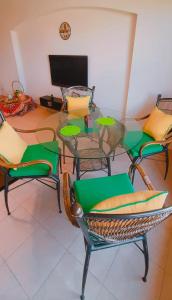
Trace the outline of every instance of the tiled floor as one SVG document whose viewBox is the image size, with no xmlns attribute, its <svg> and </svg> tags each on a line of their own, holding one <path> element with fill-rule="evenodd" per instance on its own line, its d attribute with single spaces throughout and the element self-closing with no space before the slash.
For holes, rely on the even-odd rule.
<svg viewBox="0 0 172 300">
<path fill-rule="evenodd" d="M 0 196 L 0 300 L 24 300 L 28 299 L 41 300 L 69 300 L 79 299 L 84 258 L 84 249 L 83 240 L 79 229 L 72 227 L 65 216 L 64 209 L 62 214 L 57 213 L 56 192 L 37 182 L 31 182 L 11 192 L 9 201 L 12 212 L 11 216 L 6 216 L 2 191 Z M 147 284 L 141 280 L 144 270 L 144 263 L 143 256 L 134 245 L 97 252 L 92 255 L 86 290 L 86 300 L 172 300 L 172 219 L 170 219 L 149 234 L 150 270 Z M 164 181 L 162 175 L 164 166 L 162 162 L 151 160 L 146 160 L 144 166 L 157 189 L 169 190 L 168 204 L 171 204 L 170 198 L 172 190 L 170 174 L 172 169 L 170 167 L 168 179 Z M 27 127 L 34 127 L 39 120 L 46 115 L 39 109 L 36 116 L 34 112 L 22 117 L 9 120 L 12 124 Z M 126 172 L 129 164 L 128 157 L 124 155 L 118 157 L 113 163 L 113 173 Z M 136 178 L 136 189 L 144 188 L 138 175 Z M 70 170 L 70 164 L 69 160 L 63 169 Z M 33 140 L 33 135 L 29 141 Z"/>
</svg>

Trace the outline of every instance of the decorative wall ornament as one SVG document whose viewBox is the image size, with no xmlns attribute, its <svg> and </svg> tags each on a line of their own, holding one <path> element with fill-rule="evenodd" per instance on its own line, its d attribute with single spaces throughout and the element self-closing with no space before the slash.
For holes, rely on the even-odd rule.
<svg viewBox="0 0 172 300">
<path fill-rule="evenodd" d="M 66 40 L 69 39 L 69 38 L 71 34 L 71 28 L 69 24 L 70 23 L 64 22 L 62 23 L 61 24 L 59 30 L 60 35 L 62 39 Z"/>
</svg>

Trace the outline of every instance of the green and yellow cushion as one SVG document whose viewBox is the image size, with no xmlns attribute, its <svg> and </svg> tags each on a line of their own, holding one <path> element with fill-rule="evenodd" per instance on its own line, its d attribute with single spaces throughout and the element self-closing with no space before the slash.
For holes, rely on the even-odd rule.
<svg viewBox="0 0 172 300">
<path fill-rule="evenodd" d="M 123 144 L 124 145 L 126 149 L 130 149 L 128 151 L 130 155 L 134 158 L 138 157 L 141 146 L 146 143 L 149 142 L 155 141 L 153 137 L 150 136 L 144 132 L 140 131 L 128 131 L 124 139 Z M 163 147 L 159 144 L 155 145 L 151 145 L 146 147 L 145 148 L 142 153 L 143 153 L 143 156 L 151 155 L 153 154 L 160 153 L 163 149 Z M 136 139 L 137 139 L 138 141 L 137 145 L 135 145 Z M 140 134 L 140 139 L 138 139 L 137 138 Z"/>
<path fill-rule="evenodd" d="M 134 191 L 132 184 L 128 175 L 129 174 L 123 173 L 125 174 L 120 174 L 111 176 L 95 178 L 87 179 L 76 181 L 74 183 L 74 189 L 77 201 L 79 202 L 83 209 L 84 213 L 88 213 L 95 205 L 104 200 L 111 197 L 116 196 L 123 194 L 127 194 L 135 192 Z"/>
<path fill-rule="evenodd" d="M 68 113 L 69 112 L 74 112 L 72 111 L 87 109 L 89 105 L 90 100 L 90 96 L 74 97 L 70 96 L 66 96 L 67 104 Z"/>
<path fill-rule="evenodd" d="M 92 213 L 115 214 L 131 214 L 143 212 L 160 209 L 163 207 L 166 198 L 168 193 L 166 192 L 157 191 L 151 190 L 146 190 L 148 191 L 143 191 L 135 192 L 128 194 L 121 195 L 112 197 L 102 201 L 93 207 L 90 211 Z"/>
<path fill-rule="evenodd" d="M 59 157 L 57 153 L 58 153 L 58 143 L 55 141 L 51 142 L 49 142 L 40 144 L 28 145 L 21 160 L 21 162 L 28 162 L 34 160 L 45 160 L 49 161 L 52 165 L 53 166 L 53 170 L 52 172 L 53 174 L 57 174 L 57 169 Z M 44 176 L 48 175 L 49 170 L 49 166 L 44 164 L 38 164 L 34 165 L 10 170 L 10 176 L 15 177 L 20 177 L 24 176 L 28 177 L 37 176 Z"/>
<path fill-rule="evenodd" d="M 143 127 L 143 131 L 151 136 L 156 140 L 159 141 L 164 140 L 165 137 L 167 133 L 171 130 L 172 126 L 172 115 L 166 113 L 160 110 L 156 107 L 155 107 L 151 113 L 149 117 L 146 121 Z"/>
<path fill-rule="evenodd" d="M 1 127 L 0 128 L 0 142 L 1 140 L 0 147 L 0 155 L 10 162 L 13 163 L 19 163 L 21 160 L 25 151 L 26 151 L 27 145 L 25 142 L 13 128 L 9 125 L 7 121 L 4 121 Z"/>
</svg>

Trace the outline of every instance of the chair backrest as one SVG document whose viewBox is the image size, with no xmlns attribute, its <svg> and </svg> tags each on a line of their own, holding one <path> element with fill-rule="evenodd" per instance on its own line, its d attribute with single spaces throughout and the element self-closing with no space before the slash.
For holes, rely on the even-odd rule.
<svg viewBox="0 0 172 300">
<path fill-rule="evenodd" d="M 172 206 L 167 208 L 163 208 L 159 210 L 156 210 L 149 212 L 133 214 L 115 215 L 91 214 L 86 214 L 81 217 L 78 217 L 77 220 L 80 226 L 83 231 L 87 230 L 87 234 L 97 237 L 98 240 L 102 240 L 108 242 L 116 242 L 127 241 L 139 238 L 139 237 L 144 235 L 153 228 L 159 224 L 169 216 L 172 214 Z"/>
<path fill-rule="evenodd" d="M 0 110 L 0 158 L 2 159 L 6 159 L 8 162 L 13 163 L 18 163 L 20 162 L 27 147 L 27 145 L 25 142 L 12 127 L 8 123 L 5 119 L 2 112 Z"/>
<path fill-rule="evenodd" d="M 163 98 L 161 94 L 160 93 L 157 97 L 157 99 L 156 106 L 161 110 L 168 114 L 172 114 L 172 97 L 170 98 Z"/>
<path fill-rule="evenodd" d="M 98 240 L 101 240 L 109 242 L 117 242 L 131 240 L 142 236 L 159 224 L 169 216 L 172 214 L 172 207 L 163 208 L 161 209 L 148 212 L 133 214 L 103 214 L 93 213 L 83 214 L 82 209 L 76 201 L 75 196 L 70 180 L 69 174 L 64 173 L 63 182 L 63 190 L 65 210 L 69 220 L 74 226 L 80 227 L 85 235 L 96 236 Z"/>
<path fill-rule="evenodd" d="M 67 110 L 67 101 L 66 97 L 69 96 L 78 98 L 79 101 L 79 97 L 86 96 L 90 96 L 90 106 L 92 106 L 93 102 L 94 93 L 95 89 L 95 86 L 94 86 L 91 88 L 84 86 L 70 86 L 72 87 L 64 88 L 66 87 L 61 87 L 61 91 L 64 104 L 64 110 Z"/>
</svg>

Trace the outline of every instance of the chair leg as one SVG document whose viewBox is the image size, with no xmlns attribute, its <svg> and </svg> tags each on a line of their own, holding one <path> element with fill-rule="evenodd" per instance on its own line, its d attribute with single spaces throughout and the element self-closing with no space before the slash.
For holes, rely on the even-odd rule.
<svg viewBox="0 0 172 300">
<path fill-rule="evenodd" d="M 63 162 L 65 165 L 65 143 L 63 141 Z"/>
<path fill-rule="evenodd" d="M 6 173 L 4 177 L 5 182 L 4 193 L 5 200 L 5 204 L 7 211 L 8 215 L 10 215 L 11 214 L 9 209 L 8 202 L 8 177 Z"/>
<path fill-rule="evenodd" d="M 133 185 L 134 182 L 135 173 L 136 169 L 135 166 L 133 164 L 131 176 L 131 181 Z"/>
<path fill-rule="evenodd" d="M 112 161 L 116 160 L 115 159 L 115 151 L 113 152 Z"/>
<path fill-rule="evenodd" d="M 75 173 L 76 163 L 76 158 L 74 158 L 73 161 L 73 175 Z"/>
<path fill-rule="evenodd" d="M 165 170 L 164 181 L 166 178 L 168 173 L 169 161 L 168 148 L 166 148 L 165 151 L 165 163 L 166 165 Z"/>
<path fill-rule="evenodd" d="M 134 180 L 136 168 L 135 166 L 137 163 L 137 165 L 141 163 L 142 159 L 142 158 L 139 157 L 133 161 L 131 167 L 131 180 L 133 185 L 134 181 Z"/>
<path fill-rule="evenodd" d="M 133 169 L 133 165 L 132 163 L 129 167 L 128 175 L 130 179 L 131 181 L 132 179 L 132 175 Z"/>
<path fill-rule="evenodd" d="M 108 175 L 109 176 L 111 176 L 111 170 L 110 157 L 109 158 L 108 156 L 107 161 Z"/>
<path fill-rule="evenodd" d="M 142 278 L 145 283 L 147 281 L 147 277 L 149 266 L 149 260 L 148 247 L 147 240 L 146 236 L 145 236 L 142 242 L 143 242 L 143 251 L 145 262 L 145 273 L 143 278 Z"/>
<path fill-rule="evenodd" d="M 91 255 L 91 250 L 89 246 L 87 245 L 86 251 L 86 255 L 85 260 L 83 273 L 82 284 L 82 293 L 80 297 L 81 300 L 84 300 L 85 296 L 84 297 L 85 286 L 87 277 L 89 264 Z"/>
<path fill-rule="evenodd" d="M 76 159 L 76 179 L 79 180 L 80 180 L 80 161 L 77 157 Z"/>
<path fill-rule="evenodd" d="M 60 154 L 59 161 L 60 172 L 62 175 L 62 159 Z"/>
<path fill-rule="evenodd" d="M 61 207 L 60 196 L 60 180 L 58 180 L 56 184 L 57 192 L 57 197 L 59 209 L 59 213 L 62 213 Z"/>
</svg>

